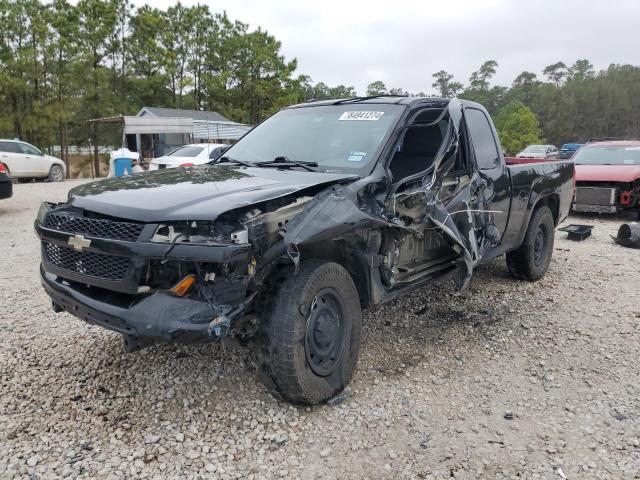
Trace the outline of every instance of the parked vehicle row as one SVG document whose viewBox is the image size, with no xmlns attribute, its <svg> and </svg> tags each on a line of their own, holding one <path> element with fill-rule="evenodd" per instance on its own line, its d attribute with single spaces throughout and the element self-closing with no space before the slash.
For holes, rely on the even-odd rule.
<svg viewBox="0 0 640 480">
<path fill-rule="evenodd" d="M 0 164 L 3 164 L 6 172 L 12 177 L 18 179 L 47 179 L 50 181 L 63 181 L 66 177 L 66 167 L 63 161 L 55 157 L 46 154 L 30 144 L 16 140 L 4 140 L 0 139 Z"/>
<path fill-rule="evenodd" d="M 529 145 L 514 157 L 505 157 L 507 164 L 512 165 L 541 162 L 546 161 L 554 161 L 558 159 L 564 160 L 569 159 L 578 151 L 582 144 L 578 143 L 568 143 L 562 145 L 559 151 L 554 145 Z"/>
<path fill-rule="evenodd" d="M 516 158 L 546 159 L 550 159 L 557 158 L 558 154 L 558 150 L 556 146 L 552 145 L 530 145 L 516 155 Z"/>
</svg>

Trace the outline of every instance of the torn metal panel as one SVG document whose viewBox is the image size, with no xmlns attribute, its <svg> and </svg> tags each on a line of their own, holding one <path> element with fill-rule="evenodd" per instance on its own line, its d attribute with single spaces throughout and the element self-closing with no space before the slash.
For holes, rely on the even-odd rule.
<svg viewBox="0 0 640 480">
<path fill-rule="evenodd" d="M 371 194 L 371 178 L 359 181 L 346 186 L 334 186 L 328 189 L 309 202 L 304 211 L 292 220 L 283 232 L 284 241 L 288 254 L 296 265 L 300 262 L 299 245 L 329 240 L 354 229 L 365 227 L 391 229 L 420 237 L 430 230 L 437 230 L 445 236 L 459 256 L 457 262 L 460 273 L 457 283 L 461 289 L 468 284 L 474 267 L 487 249 L 497 244 L 500 235 L 492 221 L 491 213 L 486 206 L 487 197 L 483 194 L 487 184 L 477 170 L 471 180 L 452 193 L 442 191 L 445 178 L 454 167 L 460 143 L 462 117 L 462 105 L 455 98 L 432 123 L 411 125 L 402 129 L 431 127 L 447 119 L 447 131 L 431 166 L 425 171 L 403 180 L 401 184 L 405 189 L 391 191 L 390 195 Z M 379 164 L 372 176 L 383 184 L 382 180 L 388 175 Z M 387 254 L 387 263 L 397 256 L 397 245 Z M 399 205 L 411 198 L 415 199 L 410 209 Z M 478 190 L 472 196 L 472 185 Z M 400 218 L 398 210 L 405 214 Z"/>
</svg>

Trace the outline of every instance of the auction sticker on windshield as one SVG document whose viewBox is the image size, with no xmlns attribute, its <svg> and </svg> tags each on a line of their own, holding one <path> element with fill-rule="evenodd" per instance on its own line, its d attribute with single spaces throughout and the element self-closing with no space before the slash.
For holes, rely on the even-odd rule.
<svg viewBox="0 0 640 480">
<path fill-rule="evenodd" d="M 384 112 L 378 111 L 345 111 L 338 119 L 342 121 L 348 120 L 349 121 L 377 121 L 383 116 Z"/>
</svg>

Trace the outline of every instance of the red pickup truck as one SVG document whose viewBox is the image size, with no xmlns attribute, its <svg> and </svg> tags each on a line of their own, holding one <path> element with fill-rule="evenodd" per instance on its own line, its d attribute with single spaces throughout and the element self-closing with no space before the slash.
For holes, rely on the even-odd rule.
<svg viewBox="0 0 640 480">
<path fill-rule="evenodd" d="M 573 210 L 583 212 L 614 213 L 618 211 L 630 209 L 637 211 L 640 220 L 640 140 L 608 140 L 606 141 L 593 141 L 583 146 L 574 156 L 576 187 Z"/>
</svg>

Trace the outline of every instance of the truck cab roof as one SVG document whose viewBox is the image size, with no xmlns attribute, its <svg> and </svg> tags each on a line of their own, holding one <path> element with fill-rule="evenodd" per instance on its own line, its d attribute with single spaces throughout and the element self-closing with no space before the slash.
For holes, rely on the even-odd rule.
<svg viewBox="0 0 640 480">
<path fill-rule="evenodd" d="M 387 95 L 378 95 L 380 96 L 354 97 L 338 99 L 314 100 L 289 106 L 288 108 L 297 108 L 318 106 L 337 105 L 360 104 L 388 104 L 405 105 L 411 108 L 426 107 L 444 108 L 451 102 L 452 98 L 432 97 L 400 96 Z M 464 106 L 470 106 L 484 110 L 482 105 L 473 101 L 456 98 L 454 99 L 458 101 Z"/>
<path fill-rule="evenodd" d="M 341 105 L 354 104 L 387 104 L 406 105 L 410 107 L 429 106 L 444 108 L 448 105 L 451 99 L 436 97 L 413 97 L 384 95 L 379 96 L 357 97 L 311 101 L 290 106 L 289 108 L 297 108 L 319 106 Z M 464 103 L 475 103 L 462 100 L 460 101 Z"/>
</svg>

